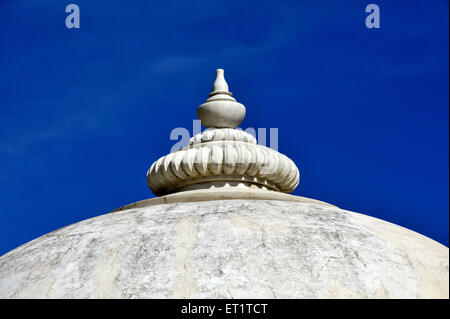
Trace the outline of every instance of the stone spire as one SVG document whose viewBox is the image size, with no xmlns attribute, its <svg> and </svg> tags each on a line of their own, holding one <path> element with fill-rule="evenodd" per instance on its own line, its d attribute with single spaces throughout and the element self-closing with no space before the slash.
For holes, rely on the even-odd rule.
<svg viewBox="0 0 450 319">
<path fill-rule="evenodd" d="M 152 164 L 147 173 L 147 182 L 149 187 L 156 195 L 160 196 L 183 191 L 199 189 L 230 188 L 248 188 L 290 193 L 295 189 L 299 182 L 299 172 L 295 164 L 287 157 L 272 149 L 257 144 L 253 136 L 244 131 L 235 129 L 244 119 L 246 111 L 245 107 L 233 98 L 224 77 L 224 70 L 218 68 L 212 92 L 206 102 L 198 107 L 197 112 L 198 117 L 207 130 L 192 137 L 188 146 L 162 157 Z"/>
<path fill-rule="evenodd" d="M 229 92 L 228 85 L 225 80 L 224 75 L 224 69 L 216 69 L 216 79 L 213 86 L 213 91 L 208 95 L 210 96 L 205 103 L 199 106 L 197 110 L 197 115 L 203 125 L 207 128 L 236 128 L 241 123 L 245 116 L 246 112 L 245 106 L 238 102 L 232 97 L 232 93 Z"/>
</svg>

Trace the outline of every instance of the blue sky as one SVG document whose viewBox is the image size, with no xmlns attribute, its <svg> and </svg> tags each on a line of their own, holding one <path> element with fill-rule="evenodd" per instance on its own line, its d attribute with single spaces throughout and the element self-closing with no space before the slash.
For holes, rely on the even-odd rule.
<svg viewBox="0 0 450 319">
<path fill-rule="evenodd" d="M 197 106 L 208 98 L 217 68 L 224 68 L 230 89 L 248 111 L 242 127 L 279 128 L 279 151 L 291 157 L 300 169 L 301 181 L 294 194 L 322 200 L 344 208 L 387 220 L 426 235 L 448 246 L 449 238 L 449 91 L 448 1 L 132 1 L 74 0 L 81 10 L 81 29 L 66 29 L 65 24 L 67 0 L 0 0 L 0 7 L 0 250 L 2 254 L 30 240 L 63 226 L 108 212 L 117 207 L 154 196 L 147 187 L 145 175 L 152 162 L 168 152 L 175 142 L 168 137 L 176 126 L 191 129 Z M 367 29 L 365 8 L 368 3 L 377 3 L 381 10 L 381 29 Z"/>
</svg>

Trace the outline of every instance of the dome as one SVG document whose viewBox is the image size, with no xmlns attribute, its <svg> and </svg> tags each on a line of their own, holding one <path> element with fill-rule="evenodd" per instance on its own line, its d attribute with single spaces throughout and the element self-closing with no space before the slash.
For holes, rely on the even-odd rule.
<svg viewBox="0 0 450 319">
<path fill-rule="evenodd" d="M 210 96 L 196 111 L 206 130 L 194 136 L 186 147 L 161 157 L 152 164 L 147 173 L 147 185 L 158 197 L 141 201 L 117 209 L 110 213 L 82 221 L 42 236 L 0 257 L 0 298 L 449 298 L 449 250 L 445 246 L 412 231 L 372 217 L 348 211 L 318 200 L 289 195 L 300 183 L 299 169 L 291 159 L 275 150 L 258 144 L 253 136 L 237 128 L 246 114 L 245 106 L 235 100 L 228 89 L 223 70 L 219 68 Z"/>
<path fill-rule="evenodd" d="M 215 200 L 148 205 L 128 208 L 80 222 L 55 231 L 23 245 L 0 258 L 0 298 L 448 298 L 448 248 L 412 231 L 378 219 L 348 211 L 326 204 L 287 195 L 292 200 L 256 199 Z"/>
</svg>

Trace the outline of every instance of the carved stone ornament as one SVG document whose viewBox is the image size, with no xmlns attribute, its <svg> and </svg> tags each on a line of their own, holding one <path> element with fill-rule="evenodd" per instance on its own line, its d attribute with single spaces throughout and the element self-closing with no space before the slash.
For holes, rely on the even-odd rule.
<svg viewBox="0 0 450 319">
<path fill-rule="evenodd" d="M 223 69 L 218 69 L 216 78 L 210 98 L 198 108 L 197 115 L 207 130 L 192 137 L 188 146 L 162 157 L 152 164 L 147 173 L 147 182 L 149 187 L 156 195 L 160 196 L 187 190 L 234 187 L 245 187 L 291 193 L 299 183 L 299 172 L 294 162 L 284 155 L 270 148 L 258 145 L 255 138 L 250 134 L 239 129 L 235 129 L 242 121 L 245 115 L 245 107 L 232 98 L 225 80 Z"/>
</svg>

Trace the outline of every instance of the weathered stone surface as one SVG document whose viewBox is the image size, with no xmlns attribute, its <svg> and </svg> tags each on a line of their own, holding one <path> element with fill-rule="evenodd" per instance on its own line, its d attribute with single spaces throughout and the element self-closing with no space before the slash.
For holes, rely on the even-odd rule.
<svg viewBox="0 0 450 319">
<path fill-rule="evenodd" d="M 0 257 L 0 298 L 233 298 L 448 298 L 448 249 L 433 240 L 401 227 L 377 219 L 329 206 L 308 203 L 268 200 L 221 200 L 215 201 L 165 204 L 125 210 L 86 220 L 55 231 L 28 243 Z"/>
<path fill-rule="evenodd" d="M 280 192 L 249 188 L 242 186 L 231 187 L 223 186 L 218 187 L 220 188 L 201 189 L 179 192 L 159 197 L 152 198 L 136 202 L 117 208 L 112 212 L 128 209 L 140 208 L 153 205 L 186 202 L 199 202 L 204 201 L 237 199 L 246 200 L 273 200 L 290 201 L 330 206 L 335 207 L 334 205 L 321 201 L 309 198 L 286 194 Z"/>
</svg>

